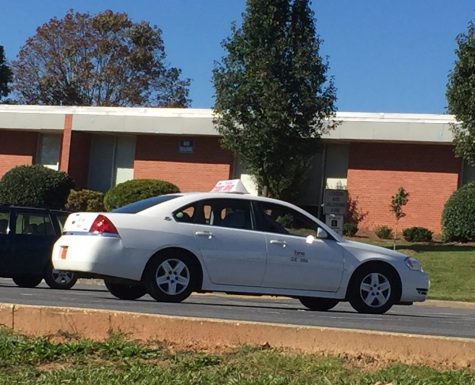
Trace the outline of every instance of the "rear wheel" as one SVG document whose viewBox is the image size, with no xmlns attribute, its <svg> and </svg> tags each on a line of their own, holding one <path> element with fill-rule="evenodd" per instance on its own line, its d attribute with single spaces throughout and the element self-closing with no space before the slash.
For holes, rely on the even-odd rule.
<svg viewBox="0 0 475 385">
<path fill-rule="evenodd" d="M 63 271 L 59 271 L 55 269 L 50 265 L 47 270 L 44 277 L 45 281 L 50 288 L 55 289 L 61 289 L 66 290 L 71 288 L 74 286 L 78 279 L 75 273 L 71 272 Z"/>
<path fill-rule="evenodd" d="M 334 299 L 325 298 L 309 297 L 300 297 L 299 299 L 302 304 L 309 309 L 313 311 L 326 311 L 331 309 L 335 307 L 339 302 L 338 300 Z"/>
<path fill-rule="evenodd" d="M 21 287 L 29 288 L 33 288 L 39 285 L 43 278 L 40 276 L 17 276 L 12 278 L 15 284 Z"/>
<path fill-rule="evenodd" d="M 349 295 L 349 301 L 352 307 L 360 313 L 382 314 L 386 312 L 399 300 L 400 292 L 400 284 L 396 273 L 390 267 L 382 265 L 370 265 L 356 272 L 351 281 Z"/>
<path fill-rule="evenodd" d="M 158 301 L 165 302 L 180 302 L 187 298 L 192 292 L 195 287 L 195 283 L 197 279 L 197 272 L 194 264 L 190 257 L 177 251 L 170 251 L 154 258 L 147 267 L 145 274 L 145 284 L 149 294 Z"/>
<path fill-rule="evenodd" d="M 127 300 L 134 300 L 140 298 L 146 294 L 146 290 L 144 286 L 135 284 L 124 283 L 120 283 L 112 281 L 105 279 L 104 282 L 106 287 L 112 295 L 120 299 Z"/>
</svg>

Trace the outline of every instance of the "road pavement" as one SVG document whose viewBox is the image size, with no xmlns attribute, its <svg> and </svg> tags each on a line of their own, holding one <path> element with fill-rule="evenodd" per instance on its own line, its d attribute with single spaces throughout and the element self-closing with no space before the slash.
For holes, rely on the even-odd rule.
<svg viewBox="0 0 475 385">
<path fill-rule="evenodd" d="M 277 298 L 227 295 L 219 293 L 207 294 L 194 294 L 182 303 L 158 303 L 147 295 L 135 301 L 120 300 L 112 296 L 101 284 L 94 280 L 81 280 L 73 289 L 64 291 L 50 289 L 43 283 L 35 289 L 19 288 L 9 279 L 0 278 L 0 303 L 38 305 L 97 309 L 177 316 L 276 323 L 283 324 L 342 328 L 453 337 L 475 338 L 475 306 L 458 306 L 443 302 L 418 304 L 411 306 L 395 306 L 385 315 L 372 315 L 356 313 L 347 303 L 341 303 L 328 312 L 315 312 L 306 310 L 297 300 L 278 297 Z"/>
</svg>

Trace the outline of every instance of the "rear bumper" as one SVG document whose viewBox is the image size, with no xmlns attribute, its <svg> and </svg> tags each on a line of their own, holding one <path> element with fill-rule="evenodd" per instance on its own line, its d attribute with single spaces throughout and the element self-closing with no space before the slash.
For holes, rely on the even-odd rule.
<svg viewBox="0 0 475 385">
<path fill-rule="evenodd" d="M 52 262 L 54 267 L 59 270 L 71 271 L 98 276 L 106 276 L 119 277 L 134 280 L 140 280 L 142 275 L 143 269 L 145 264 L 141 262 L 141 258 L 133 258 L 138 254 L 137 250 L 124 249 L 121 237 L 116 237 L 96 235 L 64 235 L 55 243 L 52 254 Z"/>
</svg>

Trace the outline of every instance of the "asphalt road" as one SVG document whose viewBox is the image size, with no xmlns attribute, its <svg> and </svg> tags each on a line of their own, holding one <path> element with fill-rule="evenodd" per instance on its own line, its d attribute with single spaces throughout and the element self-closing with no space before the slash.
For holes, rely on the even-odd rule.
<svg viewBox="0 0 475 385">
<path fill-rule="evenodd" d="M 10 279 L 0 278 L 0 303 L 22 304 L 116 310 L 143 313 L 190 317 L 195 317 L 302 325 L 371 330 L 454 337 L 475 338 L 475 306 L 459 307 L 428 303 L 409 306 L 394 306 L 386 315 L 376 315 L 358 314 L 346 303 L 341 303 L 328 312 L 317 312 L 307 311 L 297 300 L 281 298 L 235 296 L 223 294 L 195 294 L 180 304 L 160 303 L 156 302 L 148 295 L 134 301 L 120 300 L 114 297 L 98 281 L 82 281 L 70 290 L 65 291 L 49 289 L 44 283 L 33 289 L 18 288 Z"/>
</svg>

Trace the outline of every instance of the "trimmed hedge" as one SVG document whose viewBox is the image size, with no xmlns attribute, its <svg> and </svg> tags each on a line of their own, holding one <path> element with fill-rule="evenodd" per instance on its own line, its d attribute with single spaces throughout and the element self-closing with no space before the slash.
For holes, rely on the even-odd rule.
<svg viewBox="0 0 475 385">
<path fill-rule="evenodd" d="M 412 227 L 404 230 L 403 231 L 403 236 L 406 241 L 411 242 L 430 242 L 432 239 L 433 232 L 423 227 Z"/>
<path fill-rule="evenodd" d="M 60 209 L 63 209 L 70 191 L 74 186 L 74 181 L 69 175 L 63 172 L 53 170 L 40 165 L 27 165 L 15 167 L 6 173 L 0 182 L 0 202 L 4 204 Z"/>
<path fill-rule="evenodd" d="M 101 192 L 85 189 L 80 190 L 71 190 L 67 200 L 66 207 L 69 211 L 76 212 L 92 212 L 105 211 L 104 200 L 104 194 Z"/>
<path fill-rule="evenodd" d="M 471 241 L 475 241 L 475 181 L 462 187 L 451 195 L 445 205 L 442 217 L 443 236 L 446 241 L 458 241 L 462 242 Z"/>
<path fill-rule="evenodd" d="M 173 184 L 167 181 L 150 179 L 136 179 L 121 183 L 111 189 L 105 194 L 104 201 L 105 206 L 108 211 L 118 208 L 130 203 L 155 196 L 180 192 L 179 188 Z"/>
<path fill-rule="evenodd" d="M 385 225 L 383 225 L 376 228 L 375 233 L 379 239 L 388 239 L 392 238 L 393 232 L 391 228 Z"/>
</svg>

